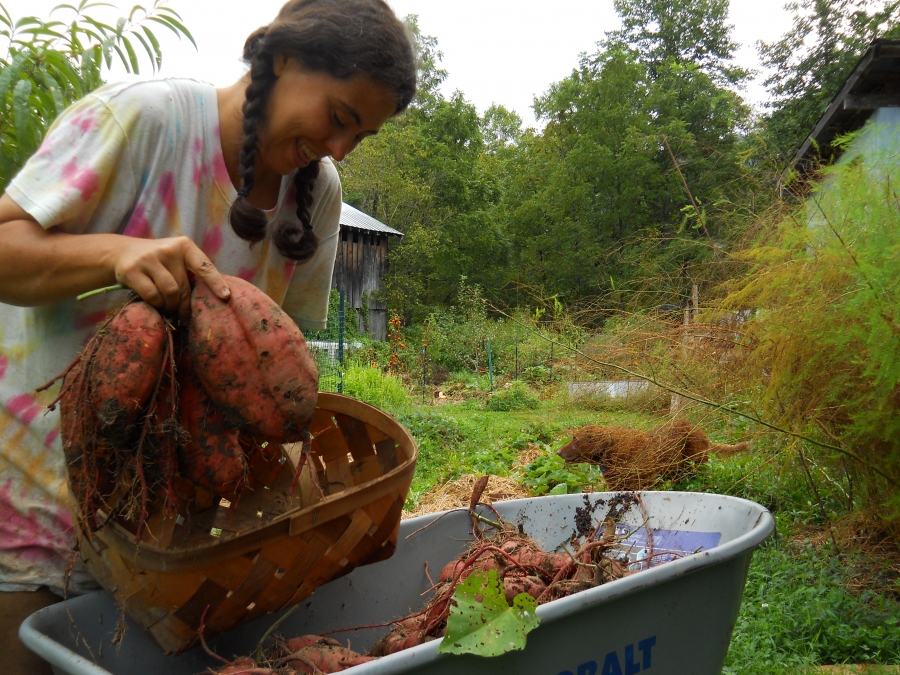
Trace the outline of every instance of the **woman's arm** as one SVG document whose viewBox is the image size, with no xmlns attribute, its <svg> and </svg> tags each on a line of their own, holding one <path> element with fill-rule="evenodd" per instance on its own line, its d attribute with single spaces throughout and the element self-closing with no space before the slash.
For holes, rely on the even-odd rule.
<svg viewBox="0 0 900 675">
<path fill-rule="evenodd" d="M 224 280 L 205 254 L 187 236 L 152 240 L 112 234 L 69 234 L 53 228 L 46 230 L 8 196 L 3 194 L 0 198 L 0 302 L 22 306 L 34 306 L 70 298 L 94 289 L 119 283 L 133 290 L 152 306 L 170 311 L 178 310 L 183 317 L 190 314 L 190 274 L 202 278 L 220 298 L 226 299 L 231 294 Z"/>
</svg>

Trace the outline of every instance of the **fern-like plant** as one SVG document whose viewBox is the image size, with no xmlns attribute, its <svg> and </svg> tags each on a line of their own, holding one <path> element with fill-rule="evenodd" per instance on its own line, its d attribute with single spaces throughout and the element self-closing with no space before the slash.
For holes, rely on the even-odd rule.
<svg viewBox="0 0 900 675">
<path fill-rule="evenodd" d="M 127 17 L 121 17 L 111 26 L 91 16 L 92 10 L 112 6 L 107 3 L 82 0 L 76 5 L 62 4 L 55 7 L 47 20 L 32 16 L 14 18 L 0 2 L 0 38 L 6 38 L 5 50 L 0 51 L 0 190 L 4 189 L 12 177 L 40 144 L 51 123 L 66 107 L 103 83 L 104 68 L 108 70 L 117 59 L 129 73 L 140 73 L 139 51 L 147 52 L 152 72 L 157 72 L 162 64 L 162 49 L 152 28 L 163 26 L 196 45 L 192 35 L 166 0 L 154 0 L 150 8 L 135 4 Z"/>
</svg>

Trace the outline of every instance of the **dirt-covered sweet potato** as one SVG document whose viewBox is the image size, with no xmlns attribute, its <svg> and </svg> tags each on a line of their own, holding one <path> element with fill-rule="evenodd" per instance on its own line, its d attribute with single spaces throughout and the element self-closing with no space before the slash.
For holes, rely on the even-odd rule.
<svg viewBox="0 0 900 675">
<path fill-rule="evenodd" d="M 181 475 L 204 489 L 216 494 L 235 497 L 244 483 L 247 465 L 237 430 L 229 426 L 192 369 L 190 360 L 186 355 L 179 360 L 178 377 L 180 423 L 187 436 L 179 451 L 179 465 Z"/>
<path fill-rule="evenodd" d="M 301 331 L 290 317 L 260 289 L 238 278 L 225 276 L 232 294 L 228 302 L 219 299 L 203 281 L 197 280 L 193 293 L 189 345 L 195 369 L 204 386 L 230 423 L 257 437 L 279 442 L 295 442 L 301 440 L 315 409 L 318 389 L 318 372 Z"/>
<path fill-rule="evenodd" d="M 165 321 L 156 309 L 142 301 L 134 301 L 124 306 L 102 330 L 94 356 L 89 367 L 89 381 L 90 395 L 99 423 L 100 432 L 115 443 L 124 444 L 133 430 L 143 407 L 150 397 L 156 385 L 162 368 L 167 334 Z"/>
<path fill-rule="evenodd" d="M 291 652 L 287 659 L 287 663 L 298 673 L 307 673 L 312 674 L 318 671 L 325 673 L 335 673 L 374 660 L 374 657 L 361 655 L 343 646 L 338 642 L 332 639 L 316 636 L 303 636 L 288 641 L 286 646 Z"/>
</svg>

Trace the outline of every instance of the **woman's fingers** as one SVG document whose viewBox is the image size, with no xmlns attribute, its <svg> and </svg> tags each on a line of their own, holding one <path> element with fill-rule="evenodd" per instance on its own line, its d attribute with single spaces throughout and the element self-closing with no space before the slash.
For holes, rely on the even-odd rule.
<svg viewBox="0 0 900 675">
<path fill-rule="evenodd" d="M 156 307 L 171 312 L 178 311 L 182 318 L 190 317 L 190 274 L 194 275 L 204 280 L 220 298 L 226 299 L 231 295 L 226 282 L 207 256 L 187 236 L 160 240 L 133 240 L 120 257 L 116 269 L 116 280 L 135 291 L 143 300 Z"/>
<path fill-rule="evenodd" d="M 220 299 L 227 300 L 230 296 L 230 289 L 222 276 L 209 259 L 192 241 L 190 248 L 186 253 L 184 259 L 186 268 L 196 276 L 202 279 L 213 291 Z"/>
</svg>

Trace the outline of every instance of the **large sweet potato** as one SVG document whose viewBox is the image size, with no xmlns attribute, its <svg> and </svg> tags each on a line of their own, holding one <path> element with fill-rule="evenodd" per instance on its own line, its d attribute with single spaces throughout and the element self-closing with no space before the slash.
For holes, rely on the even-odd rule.
<svg viewBox="0 0 900 675">
<path fill-rule="evenodd" d="M 197 279 L 192 298 L 192 314 L 189 335 L 189 348 L 196 372 L 204 386 L 230 423 L 253 435 L 273 441 L 294 442 L 301 440 L 315 409 L 318 387 L 318 372 L 300 329 L 265 293 L 242 279 L 225 276 L 232 294 L 228 302 L 219 299 L 203 281 Z"/>
<path fill-rule="evenodd" d="M 288 641 L 286 646 L 291 652 L 287 659 L 288 665 L 295 669 L 296 673 L 307 673 L 311 674 L 339 672 L 370 661 L 374 660 L 374 657 L 361 655 L 344 647 L 338 642 L 329 638 L 314 636 L 302 636 Z"/>
<path fill-rule="evenodd" d="M 179 360 L 178 369 L 179 409 L 181 425 L 189 438 L 181 445 L 179 461 L 181 475 L 209 492 L 234 497 L 240 489 L 244 481 L 247 466 L 237 430 L 229 426 L 192 369 L 190 360 L 186 355 Z"/>
<path fill-rule="evenodd" d="M 142 301 L 134 301 L 122 308 L 102 330 L 94 357 L 89 365 L 90 397 L 99 421 L 99 431 L 116 444 L 125 444 L 131 433 L 143 407 L 151 396 L 162 369 L 167 334 L 165 321 L 156 309 Z"/>
</svg>

